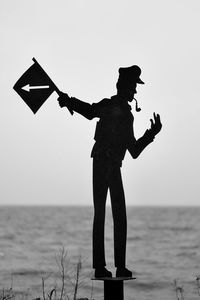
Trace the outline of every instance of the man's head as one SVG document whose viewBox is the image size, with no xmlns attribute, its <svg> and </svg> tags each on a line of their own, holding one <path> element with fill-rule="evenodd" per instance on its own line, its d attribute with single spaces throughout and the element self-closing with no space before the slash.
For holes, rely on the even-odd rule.
<svg viewBox="0 0 200 300">
<path fill-rule="evenodd" d="M 144 84 L 144 83 L 140 78 L 141 73 L 141 69 L 136 65 L 130 66 L 132 67 L 119 68 L 119 76 L 118 81 L 116 85 L 118 94 L 120 94 L 124 96 L 128 102 L 131 102 L 133 100 L 134 96 L 137 92 L 136 90 L 137 84 Z"/>
</svg>

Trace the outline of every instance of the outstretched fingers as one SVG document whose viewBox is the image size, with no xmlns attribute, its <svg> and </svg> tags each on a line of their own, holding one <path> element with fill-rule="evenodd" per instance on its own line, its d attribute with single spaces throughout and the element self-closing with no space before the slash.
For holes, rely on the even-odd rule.
<svg viewBox="0 0 200 300">
<path fill-rule="evenodd" d="M 162 126 L 160 118 L 160 116 L 161 115 L 157 114 L 157 123 L 161 126 Z"/>
<path fill-rule="evenodd" d="M 156 123 L 161 124 L 160 115 L 155 113 L 155 111 L 153 114 L 155 122 Z"/>
<path fill-rule="evenodd" d="M 160 119 L 160 115 L 155 113 L 154 111 L 153 116 L 153 117 L 154 118 L 150 119 L 151 125 L 151 129 L 153 134 L 155 135 L 161 130 L 162 126 L 161 120 Z"/>
</svg>

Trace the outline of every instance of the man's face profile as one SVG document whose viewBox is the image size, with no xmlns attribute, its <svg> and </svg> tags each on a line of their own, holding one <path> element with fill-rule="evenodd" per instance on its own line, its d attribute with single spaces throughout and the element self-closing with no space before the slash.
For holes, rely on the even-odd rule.
<svg viewBox="0 0 200 300">
<path fill-rule="evenodd" d="M 119 92 L 122 96 L 123 95 L 124 100 L 128 102 L 132 102 L 134 98 L 134 95 L 137 94 L 137 89 L 136 91 L 137 83 L 133 83 L 135 84 L 125 84 L 118 89 L 118 94 Z"/>
</svg>

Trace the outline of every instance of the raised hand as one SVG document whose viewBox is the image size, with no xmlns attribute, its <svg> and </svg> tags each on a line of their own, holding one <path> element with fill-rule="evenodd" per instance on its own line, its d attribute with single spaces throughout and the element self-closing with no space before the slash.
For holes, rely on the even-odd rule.
<svg viewBox="0 0 200 300">
<path fill-rule="evenodd" d="M 162 127 L 162 122 L 161 124 L 160 116 L 159 114 L 155 114 L 155 111 L 153 114 L 153 119 L 150 119 L 151 125 L 151 129 L 150 129 L 152 134 L 157 135 L 160 131 Z"/>
</svg>

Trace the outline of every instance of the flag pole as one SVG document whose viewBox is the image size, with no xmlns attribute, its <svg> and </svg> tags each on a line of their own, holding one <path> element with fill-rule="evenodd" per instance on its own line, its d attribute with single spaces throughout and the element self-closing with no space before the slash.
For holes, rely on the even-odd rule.
<svg viewBox="0 0 200 300">
<path fill-rule="evenodd" d="M 40 68 L 46 75 L 54 88 L 54 89 L 60 97 L 61 93 L 62 95 L 62 93 L 55 84 L 49 76 L 44 70 L 35 58 L 33 57 L 32 59 Z M 71 114 L 72 115 L 73 115 L 73 111 L 69 108 L 67 107 L 69 111 Z"/>
</svg>

